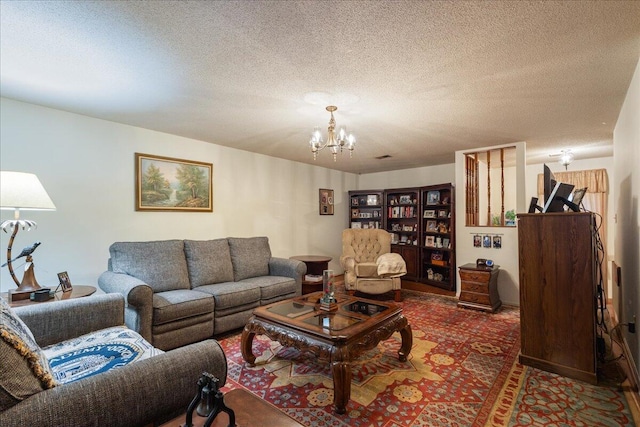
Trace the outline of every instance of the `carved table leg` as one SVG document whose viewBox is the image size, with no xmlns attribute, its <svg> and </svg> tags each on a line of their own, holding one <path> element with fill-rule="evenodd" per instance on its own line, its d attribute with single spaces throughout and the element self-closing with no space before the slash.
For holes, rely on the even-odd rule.
<svg viewBox="0 0 640 427">
<path fill-rule="evenodd" d="M 344 414 L 346 411 L 346 406 L 350 398 L 350 394 L 352 377 L 352 373 L 349 358 L 349 353 L 346 347 L 333 348 L 332 355 L 332 373 L 334 388 L 334 403 L 336 414 Z"/>
<path fill-rule="evenodd" d="M 249 366 L 255 366 L 255 360 L 256 358 L 252 351 L 252 346 L 253 340 L 256 334 L 251 327 L 251 319 L 247 324 L 243 330 L 241 338 L 241 348 L 242 356 Z"/>
<path fill-rule="evenodd" d="M 398 351 L 399 361 L 405 362 L 411 350 L 412 346 L 412 333 L 411 328 L 408 323 L 404 328 L 400 330 L 402 340 L 402 344 L 400 350 Z"/>
</svg>

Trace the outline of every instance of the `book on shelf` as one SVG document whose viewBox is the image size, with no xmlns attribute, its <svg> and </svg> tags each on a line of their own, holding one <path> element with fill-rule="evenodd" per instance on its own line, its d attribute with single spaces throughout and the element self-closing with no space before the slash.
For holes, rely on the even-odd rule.
<svg viewBox="0 0 640 427">
<path fill-rule="evenodd" d="M 304 280 L 308 282 L 322 282 L 323 280 L 323 279 L 322 275 L 317 275 L 307 274 L 304 276 Z"/>
</svg>

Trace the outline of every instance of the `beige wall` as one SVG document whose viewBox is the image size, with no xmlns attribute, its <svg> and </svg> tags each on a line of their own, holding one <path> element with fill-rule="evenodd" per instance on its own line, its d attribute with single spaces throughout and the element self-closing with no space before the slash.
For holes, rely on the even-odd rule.
<svg viewBox="0 0 640 427">
<path fill-rule="evenodd" d="M 67 271 L 73 283 L 95 285 L 98 277 L 106 268 L 109 244 L 119 240 L 206 239 L 233 236 L 242 237 L 264 235 L 269 237 L 273 256 L 287 257 L 298 254 L 324 254 L 334 257 L 330 267 L 341 272 L 338 260 L 341 249 L 341 232 L 347 225 L 346 191 L 356 188 L 356 175 L 274 158 L 171 135 L 19 102 L 3 98 L 0 107 L 0 169 L 33 172 L 39 177 L 57 207 L 55 212 L 24 211 L 20 217 L 37 221 L 38 229 L 19 232 L 14 244 L 14 254 L 36 241 L 43 242 L 34 254 L 36 277 L 42 286 L 57 286 L 57 272 Z M 134 152 L 202 161 L 213 163 L 213 213 L 135 212 L 134 207 Z M 318 188 L 329 188 L 335 191 L 335 216 L 318 215 Z M 5 291 L 16 287 L 5 268 L 0 269 L 0 290 Z M 4 259 L 9 234 L 0 233 L 0 259 Z M 12 219 L 13 211 L 0 211 L 2 220 Z M 22 269 L 17 276 L 22 279 Z"/>
<path fill-rule="evenodd" d="M 614 130 L 614 161 L 615 177 L 611 180 L 614 197 L 613 209 L 615 217 L 615 260 L 622 270 L 622 283 L 620 288 L 614 288 L 614 304 L 621 322 L 625 323 L 633 321 L 633 316 L 636 316 L 636 330 L 640 316 L 640 241 L 639 237 L 640 223 L 639 203 L 640 195 L 640 62 L 637 66 Z M 638 332 L 630 334 L 624 326 L 622 331 L 629 346 L 635 362 L 636 371 L 640 371 L 640 341 Z"/>
</svg>

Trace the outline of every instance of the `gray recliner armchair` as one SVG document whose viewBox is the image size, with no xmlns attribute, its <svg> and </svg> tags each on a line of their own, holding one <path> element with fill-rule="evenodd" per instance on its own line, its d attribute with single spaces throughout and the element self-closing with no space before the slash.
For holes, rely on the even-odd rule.
<svg viewBox="0 0 640 427">
<path fill-rule="evenodd" d="M 219 378 L 222 385 L 227 381 L 227 363 L 225 354 L 217 341 L 211 339 L 166 352 L 155 349 L 150 357 L 139 360 L 70 382 L 51 383 L 57 381 L 43 367 L 49 369 L 48 360 L 33 355 L 45 355 L 53 347 L 59 347 L 62 342 L 80 342 L 76 355 L 96 350 L 95 340 L 106 330 L 122 329 L 113 345 L 123 347 L 122 336 L 129 330 L 124 327 L 124 298 L 118 294 L 109 294 L 13 308 L 3 307 L 0 343 L 0 423 L 3 427 L 20 426 L 144 426 L 168 420 L 186 409 L 197 390 L 197 381 L 205 371 Z M 16 317 L 27 326 L 26 341 L 17 339 L 14 326 L 20 324 Z M 70 372 L 80 368 L 80 362 L 67 364 Z M 136 344 L 145 348 L 151 347 L 139 338 Z M 42 379 L 43 375 L 51 380 L 46 385 Z M 97 362 L 100 357 L 97 353 L 91 360 Z M 17 332 L 24 331 L 25 327 L 18 327 Z M 31 343 L 29 349 L 22 342 Z M 91 362 L 89 368 L 96 369 Z"/>
</svg>

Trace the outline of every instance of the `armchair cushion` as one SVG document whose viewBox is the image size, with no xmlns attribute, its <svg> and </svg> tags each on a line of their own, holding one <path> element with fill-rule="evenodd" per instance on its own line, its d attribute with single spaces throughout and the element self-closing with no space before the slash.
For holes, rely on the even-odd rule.
<svg viewBox="0 0 640 427">
<path fill-rule="evenodd" d="M 190 289 L 189 278 L 184 250 L 184 242 L 180 240 L 168 240 L 166 241 L 132 242 L 117 242 L 112 244 L 109 249 L 110 251 L 112 271 L 116 273 L 124 273 L 142 280 L 153 288 L 154 292 L 159 292 L 178 289 Z"/>
<path fill-rule="evenodd" d="M 0 298 L 0 360 L 3 365 L 12 369 L 0 369 L 0 411 L 3 411 L 34 394 L 47 389 L 53 388 L 56 384 L 51 369 L 47 360 L 28 327 L 18 318 L 4 299 Z"/>
<path fill-rule="evenodd" d="M 357 277 L 378 277 L 378 267 L 377 263 L 373 262 L 362 262 L 355 265 L 355 272 Z"/>
<path fill-rule="evenodd" d="M 108 371 L 114 368 L 120 368 L 134 362 L 164 353 L 163 351 L 155 348 L 145 340 L 137 333 L 123 326 L 116 326 L 85 335 L 44 348 L 43 351 L 50 364 L 55 378 L 61 385 Z"/>
<path fill-rule="evenodd" d="M 184 246 L 189 274 L 190 281 L 193 288 L 204 285 L 233 281 L 234 274 L 228 239 L 216 239 L 214 240 L 202 241 L 184 240 Z"/>
<path fill-rule="evenodd" d="M 267 237 L 254 237 L 250 238 L 228 238 L 229 243 L 231 258 L 233 266 L 234 278 L 236 282 L 249 278 L 269 275 L 269 261 L 271 257 L 271 253 L 269 243 Z"/>
</svg>

